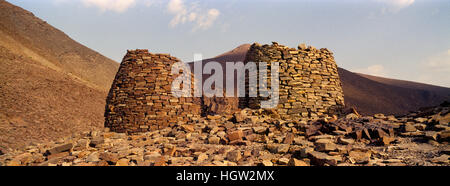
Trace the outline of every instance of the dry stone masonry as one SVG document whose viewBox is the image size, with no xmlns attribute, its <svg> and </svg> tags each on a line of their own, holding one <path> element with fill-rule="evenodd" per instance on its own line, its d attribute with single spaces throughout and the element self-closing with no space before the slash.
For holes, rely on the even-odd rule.
<svg viewBox="0 0 450 186">
<path fill-rule="evenodd" d="M 150 131 L 168 127 L 172 127 L 178 122 L 187 122 L 200 116 L 201 112 L 201 98 L 185 97 L 178 98 L 172 95 L 171 91 L 172 81 L 179 75 L 171 75 L 171 69 L 173 64 L 180 62 L 177 58 L 164 54 L 153 54 L 148 52 L 148 50 L 130 50 L 125 56 L 113 83 L 107 99 L 107 104 L 105 110 L 105 126 L 113 129 L 111 131 L 132 133 Z"/>
<path fill-rule="evenodd" d="M 165 54 L 153 54 L 145 50 L 132 50 L 127 53 L 116 76 L 107 99 L 105 115 L 105 126 L 116 132 L 125 132 L 130 133 L 151 131 L 174 126 L 178 123 L 184 123 L 195 120 L 202 116 L 213 115 L 230 115 L 239 107 L 244 108 L 259 109 L 261 101 L 268 98 L 259 97 L 253 98 L 246 97 L 242 98 L 205 98 L 187 97 L 177 98 L 171 94 L 172 81 L 179 75 L 171 75 L 171 67 L 180 60 Z M 331 114 L 336 114 L 344 105 L 343 93 L 333 53 L 326 49 L 316 49 L 312 46 L 307 47 L 303 44 L 296 49 L 280 45 L 275 42 L 271 45 L 265 45 L 253 44 L 247 54 L 245 62 L 267 62 L 268 78 L 264 79 L 270 89 L 270 67 L 273 62 L 279 62 L 279 103 L 275 110 L 280 115 L 281 119 L 312 119 Z M 192 73 L 191 88 L 194 88 L 194 77 Z M 248 95 L 248 82 L 246 91 Z M 250 77 L 246 76 L 247 82 Z"/>
<path fill-rule="evenodd" d="M 336 64 L 332 52 L 325 48 L 317 49 L 311 46 L 308 47 L 304 44 L 299 45 L 297 49 L 286 47 L 275 42 L 271 45 L 261 45 L 256 43 L 251 46 L 246 57 L 246 62 L 266 62 L 268 71 L 267 83 L 270 87 L 270 67 L 273 62 L 279 62 L 279 93 L 280 97 L 277 111 L 283 119 L 318 118 L 316 117 L 325 114 L 333 114 L 340 110 L 344 105 L 343 91 Z M 241 107 L 260 108 L 262 97 L 251 98 L 247 97 L 240 100 Z M 249 77 L 246 77 L 248 83 Z M 247 84 L 247 90 L 249 89 Z"/>
</svg>

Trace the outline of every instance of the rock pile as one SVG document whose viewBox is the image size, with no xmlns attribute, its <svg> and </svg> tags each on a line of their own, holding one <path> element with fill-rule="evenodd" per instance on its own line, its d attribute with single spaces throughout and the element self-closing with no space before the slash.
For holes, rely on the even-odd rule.
<svg viewBox="0 0 450 186">
<path fill-rule="evenodd" d="M 438 107 L 424 108 L 416 112 L 407 115 L 403 117 L 396 121 L 396 128 L 400 131 L 400 135 L 410 137 L 421 137 L 432 142 L 449 142 L 450 140 L 450 103 L 448 102 L 444 102 Z"/>
<path fill-rule="evenodd" d="M 271 45 L 260 45 L 256 43 L 251 46 L 245 60 L 247 62 L 267 62 L 268 75 L 270 74 L 271 64 L 275 62 L 279 62 L 279 90 L 280 98 L 277 110 L 282 119 L 316 118 L 325 114 L 333 114 L 340 110 L 344 105 L 343 91 L 339 77 L 337 66 L 334 60 L 333 53 L 326 48 L 318 49 L 311 46 L 308 47 L 303 44 L 299 45 L 297 49 L 286 47 L 275 42 Z M 252 108 L 260 108 L 260 102 L 265 98 L 259 97 L 254 98 L 249 97 L 242 99 L 243 105 Z M 265 82 L 270 86 L 270 76 Z M 249 89 L 247 84 L 247 90 Z"/>
<path fill-rule="evenodd" d="M 172 95 L 171 91 L 172 83 L 178 75 L 171 75 L 171 69 L 173 64 L 180 62 L 177 58 L 164 54 L 153 54 L 148 52 L 148 50 L 130 50 L 125 56 L 113 83 L 107 99 L 105 115 L 105 126 L 111 128 L 112 131 L 130 133 L 151 131 L 164 128 L 169 126 L 173 126 L 178 122 L 186 122 L 200 116 L 201 112 L 200 98 L 183 97 L 179 98 Z"/>
<path fill-rule="evenodd" d="M 427 166 L 450 165 L 449 124 L 449 106 L 445 105 L 402 117 L 386 116 L 379 114 L 372 116 L 362 116 L 352 113 L 340 118 L 332 117 L 325 117 L 307 122 L 299 120 L 282 120 L 276 110 L 256 110 L 244 109 L 228 117 L 210 115 L 193 122 L 178 122 L 171 128 L 164 128 L 144 133 L 129 135 L 121 133 L 110 132 L 107 128 L 103 131 L 93 131 L 71 136 L 54 142 L 29 147 L 21 151 L 10 151 L 0 157 L 0 165 L 22 165 L 45 166 L 49 165 L 68 166 L 166 166 L 190 165 L 251 166 L 259 165 L 266 166 L 401 166 Z M 375 134 L 370 138 L 363 133 L 362 137 L 358 139 L 355 133 L 347 131 L 357 131 L 359 126 L 354 123 L 358 123 L 364 126 L 371 126 L 382 123 L 383 127 L 378 128 L 388 133 L 391 126 L 394 132 L 393 139 L 388 143 L 379 143 Z M 405 135 L 408 122 L 414 122 L 413 127 L 426 135 Z M 436 136 L 426 134 L 430 132 L 436 132 Z M 321 127 L 312 130 L 319 122 Z M 347 130 L 342 130 L 343 126 L 348 126 Z"/>
</svg>

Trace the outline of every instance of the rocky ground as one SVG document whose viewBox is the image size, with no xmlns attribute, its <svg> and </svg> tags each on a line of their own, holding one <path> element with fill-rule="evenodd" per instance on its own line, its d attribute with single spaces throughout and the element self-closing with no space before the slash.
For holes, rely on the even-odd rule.
<svg viewBox="0 0 450 186">
<path fill-rule="evenodd" d="M 335 116 L 308 121 L 285 121 L 278 119 L 278 114 L 270 110 L 243 110 L 229 117 L 215 116 L 209 116 L 192 123 L 180 123 L 172 128 L 168 128 L 136 135 L 129 135 L 111 132 L 107 129 L 100 131 L 90 131 L 68 137 L 54 142 L 30 146 L 23 150 L 3 149 L 0 156 L 0 165 L 13 166 L 172 166 L 191 166 L 195 165 L 204 166 L 253 166 L 257 165 L 270 166 L 424 166 L 449 166 L 450 142 L 450 103 L 444 103 L 437 107 L 425 109 L 402 117 L 386 116 L 379 114 L 372 116 L 361 116 L 354 110 L 339 119 Z"/>
</svg>

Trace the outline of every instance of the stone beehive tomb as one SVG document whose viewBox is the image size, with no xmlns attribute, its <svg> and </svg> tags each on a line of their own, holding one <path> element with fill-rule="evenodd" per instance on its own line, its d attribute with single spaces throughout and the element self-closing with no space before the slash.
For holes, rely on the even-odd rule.
<svg viewBox="0 0 450 186">
<path fill-rule="evenodd" d="M 315 118 L 315 117 L 326 114 L 333 114 L 340 110 L 344 105 L 343 91 L 336 64 L 332 52 L 325 48 L 319 49 L 302 44 L 296 49 L 283 46 L 273 42 L 273 45 L 260 45 L 256 43 L 251 46 L 247 54 L 245 62 L 251 61 L 254 62 L 267 62 L 268 76 L 267 83 L 270 87 L 270 64 L 274 62 L 279 62 L 279 103 L 277 107 L 277 111 L 283 119 Z M 240 105 L 246 107 L 259 109 L 262 97 L 251 98 L 247 97 L 240 100 Z M 246 77 L 247 81 L 249 77 Z M 248 90 L 248 84 L 246 89 Z"/>
<path fill-rule="evenodd" d="M 237 109 L 237 104 L 241 108 L 259 109 L 262 100 L 267 99 L 262 97 L 226 98 L 205 98 L 185 97 L 177 98 L 171 94 L 172 81 L 179 75 L 171 75 L 171 66 L 180 60 L 165 54 L 153 54 L 145 50 L 133 50 L 128 52 L 124 58 L 108 95 L 105 116 L 105 126 L 116 132 L 123 132 L 132 133 L 149 131 L 173 126 L 179 122 L 188 122 L 204 115 L 215 114 L 228 114 Z M 341 85 L 336 64 L 333 57 L 333 53 L 326 49 L 319 49 L 309 46 L 301 45 L 296 49 L 280 45 L 275 42 L 271 45 L 260 45 L 256 43 L 251 46 L 246 56 L 245 62 L 266 62 L 269 76 L 266 80 L 270 89 L 270 69 L 272 62 L 279 62 L 279 100 L 276 110 L 282 119 L 309 119 L 328 114 L 336 114 L 344 105 L 343 91 Z M 194 78 L 192 73 L 191 88 L 194 88 Z M 250 77 L 246 75 L 247 81 Z M 248 83 L 246 90 L 248 94 Z M 257 71 L 256 76 L 260 76 Z"/>
<path fill-rule="evenodd" d="M 175 125 L 178 122 L 187 122 L 193 118 L 198 117 L 201 113 L 201 102 L 200 98 L 183 97 L 179 98 L 172 96 L 171 90 L 172 82 L 178 75 L 171 75 L 171 69 L 173 64 L 180 61 L 176 58 L 165 54 L 153 54 L 148 52 L 148 50 L 133 50 L 128 51 L 122 62 L 109 93 L 105 110 L 105 126 L 116 132 L 125 132 L 130 133 L 150 131 Z"/>
</svg>

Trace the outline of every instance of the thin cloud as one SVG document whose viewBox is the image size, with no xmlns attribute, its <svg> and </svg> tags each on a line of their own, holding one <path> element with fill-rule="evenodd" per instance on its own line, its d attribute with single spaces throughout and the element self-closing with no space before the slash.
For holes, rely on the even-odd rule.
<svg viewBox="0 0 450 186">
<path fill-rule="evenodd" d="M 135 5 L 136 1 L 137 0 L 82 0 L 83 4 L 89 7 L 93 6 L 99 8 L 102 12 L 109 11 L 113 11 L 119 13 L 125 12 L 127 9 Z"/>
<path fill-rule="evenodd" d="M 411 6 L 415 1 L 416 0 L 376 0 L 376 1 L 384 4 L 388 6 L 382 9 L 382 13 L 386 13 L 387 11 L 395 13 L 399 11 L 404 8 Z"/>
<path fill-rule="evenodd" d="M 144 5 L 148 7 L 157 6 L 158 6 L 163 4 L 165 0 L 142 0 Z"/>
<path fill-rule="evenodd" d="M 446 50 L 448 51 L 443 51 L 439 53 L 432 55 L 423 61 L 423 62 L 417 65 L 418 69 L 416 77 L 410 79 L 420 82 L 429 83 L 429 84 L 438 85 L 446 87 L 450 87 L 450 79 L 448 74 L 450 74 L 450 49 Z"/>
<path fill-rule="evenodd" d="M 450 49 L 446 51 L 433 56 L 429 57 L 425 63 L 425 66 L 432 70 L 436 72 L 443 72 L 450 73 Z"/>
<path fill-rule="evenodd" d="M 377 76 L 381 76 L 386 77 L 388 73 L 384 66 L 380 64 L 375 64 L 377 65 L 372 65 L 367 67 L 367 68 L 353 70 L 356 72 L 370 75 Z"/>
<path fill-rule="evenodd" d="M 188 4 L 183 1 L 185 0 L 172 0 L 168 1 L 162 0 L 77 0 L 87 7 L 94 7 L 98 8 L 101 12 L 112 11 L 117 13 L 121 13 L 125 12 L 130 8 L 136 5 L 148 7 L 161 6 L 167 5 L 166 10 L 172 17 L 169 23 L 169 27 L 174 28 L 179 25 L 188 23 L 192 23 L 193 25 L 192 31 L 202 30 L 206 30 L 213 26 L 217 19 L 221 14 L 219 10 L 214 8 L 205 8 L 201 7 L 199 2 L 191 2 Z M 56 4 L 60 4 L 70 1 L 68 0 L 53 0 Z"/>
<path fill-rule="evenodd" d="M 211 27 L 214 23 L 220 14 L 220 11 L 214 8 L 204 10 L 199 7 L 198 3 L 192 3 L 187 7 L 183 0 L 171 0 L 167 6 L 167 11 L 174 16 L 173 17 L 168 25 L 173 28 L 180 24 L 184 24 L 190 22 L 195 24 L 193 31 L 200 30 L 205 30 Z"/>
</svg>

